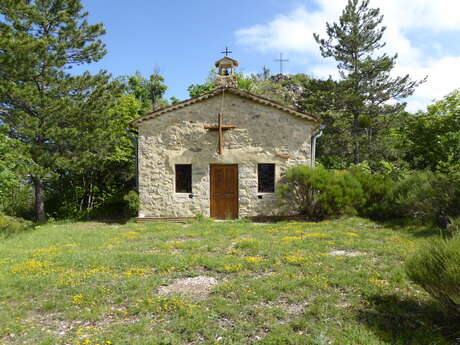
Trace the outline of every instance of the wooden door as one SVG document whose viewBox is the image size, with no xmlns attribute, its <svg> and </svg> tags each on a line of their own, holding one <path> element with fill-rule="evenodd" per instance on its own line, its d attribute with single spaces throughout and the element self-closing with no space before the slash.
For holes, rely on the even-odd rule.
<svg viewBox="0 0 460 345">
<path fill-rule="evenodd" d="M 210 170 L 211 173 L 210 178 L 210 213 L 212 218 L 219 219 L 233 219 L 238 218 L 238 165 L 211 165 Z"/>
</svg>

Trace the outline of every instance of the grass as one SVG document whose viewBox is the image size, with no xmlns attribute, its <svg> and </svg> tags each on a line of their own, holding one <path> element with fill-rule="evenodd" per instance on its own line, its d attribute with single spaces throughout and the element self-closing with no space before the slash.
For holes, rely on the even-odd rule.
<svg viewBox="0 0 460 345">
<path fill-rule="evenodd" d="M 129 224 L 77 223 L 43 225 L 34 231 L 3 239 L 0 245 L 0 344 L 144 345 L 149 344 L 359 344 L 374 345 L 454 344 L 453 334 L 443 330 L 447 322 L 429 297 L 406 278 L 402 265 L 405 257 L 429 234 L 422 227 L 388 228 L 364 219 L 351 218 L 342 220 L 317 223 L 288 222 L 273 224 L 254 224 L 242 221 L 228 222 L 213 222 L 208 220 L 186 224 L 156 223 Z M 211 276 L 219 281 L 207 295 L 158 294 L 159 289 L 185 277 Z"/>
</svg>

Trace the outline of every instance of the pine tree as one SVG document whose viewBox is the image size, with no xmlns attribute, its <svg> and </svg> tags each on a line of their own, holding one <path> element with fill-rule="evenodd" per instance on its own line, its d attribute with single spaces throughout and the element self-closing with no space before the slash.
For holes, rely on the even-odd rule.
<svg viewBox="0 0 460 345">
<path fill-rule="evenodd" d="M 99 38 L 104 32 L 102 24 L 89 25 L 86 20 L 87 14 L 83 10 L 80 0 L 0 0 L 0 123 L 8 125 L 9 136 L 26 144 L 32 164 L 29 168 L 29 174 L 35 190 L 35 209 L 36 219 L 41 222 L 45 220 L 46 216 L 44 205 L 46 184 L 55 174 L 56 170 L 73 162 L 89 160 L 108 148 L 104 141 L 103 130 L 106 123 L 105 109 L 113 103 L 113 97 L 120 89 L 118 84 L 110 82 L 110 75 L 103 71 L 94 76 L 88 73 L 77 76 L 69 74 L 69 68 L 99 60 L 106 52 L 103 44 Z"/>
<path fill-rule="evenodd" d="M 346 91 L 343 95 L 345 107 L 344 111 L 350 116 L 354 149 L 353 155 L 355 163 L 360 163 L 361 157 L 360 142 L 366 129 L 367 139 L 372 142 L 372 121 L 375 116 L 399 113 L 404 107 L 405 103 L 397 103 L 390 105 L 387 101 L 394 100 L 398 101 L 411 95 L 417 86 L 424 81 L 412 81 L 408 75 L 393 78 L 390 74 L 396 63 L 397 54 L 390 56 L 386 54 L 377 55 L 378 50 L 385 46 L 382 40 L 386 27 L 382 26 L 383 16 L 378 8 L 369 8 L 369 0 L 349 0 L 337 23 L 327 24 L 327 33 L 328 39 L 321 39 L 318 34 L 314 34 L 314 38 L 319 45 L 323 57 L 333 57 L 338 63 L 337 67 L 344 84 Z"/>
</svg>

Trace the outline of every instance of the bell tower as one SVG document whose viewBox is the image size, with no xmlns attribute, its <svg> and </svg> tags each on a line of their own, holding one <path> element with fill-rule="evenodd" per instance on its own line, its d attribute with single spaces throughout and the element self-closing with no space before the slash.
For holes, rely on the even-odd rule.
<svg viewBox="0 0 460 345">
<path fill-rule="evenodd" d="M 225 52 L 226 56 L 215 62 L 215 66 L 218 70 L 218 74 L 215 83 L 217 87 L 237 87 L 237 83 L 235 69 L 239 65 L 238 61 L 231 58 L 227 56 L 229 52 L 226 46 Z"/>
</svg>

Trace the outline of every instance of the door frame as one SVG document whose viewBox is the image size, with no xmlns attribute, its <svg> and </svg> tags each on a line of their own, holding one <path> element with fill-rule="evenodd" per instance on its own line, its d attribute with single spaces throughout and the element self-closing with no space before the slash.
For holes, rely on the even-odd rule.
<svg viewBox="0 0 460 345">
<path fill-rule="evenodd" d="M 215 166 L 232 166 L 236 167 L 236 215 L 234 219 L 239 219 L 239 165 L 234 163 L 210 163 L 209 166 L 209 213 L 211 217 L 211 210 L 212 202 L 211 204 L 212 194 L 212 167 Z"/>
</svg>

